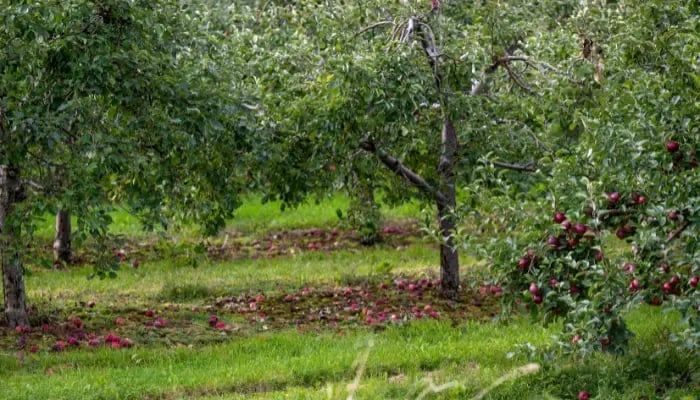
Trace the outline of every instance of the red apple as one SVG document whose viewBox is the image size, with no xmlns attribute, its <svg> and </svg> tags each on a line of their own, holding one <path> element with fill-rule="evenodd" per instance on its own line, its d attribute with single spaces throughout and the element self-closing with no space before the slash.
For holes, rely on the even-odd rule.
<svg viewBox="0 0 700 400">
<path fill-rule="evenodd" d="M 696 276 L 694 276 L 690 279 L 689 284 L 690 286 L 695 288 L 696 287 L 697 287 L 700 280 L 700 277 Z"/>
<path fill-rule="evenodd" d="M 673 153 L 678 151 L 679 149 L 679 144 L 677 141 L 671 140 L 666 143 L 666 150 L 669 152 Z"/>
<path fill-rule="evenodd" d="M 589 400 L 590 398 L 590 394 L 586 391 L 580 391 L 578 395 L 578 400 Z"/>
<path fill-rule="evenodd" d="M 621 198 L 621 196 L 619 192 L 611 192 L 613 193 L 608 193 L 607 196 L 608 200 L 613 204 L 618 202 Z"/>
<path fill-rule="evenodd" d="M 623 228 L 620 228 L 616 230 L 616 237 L 621 240 L 626 238 L 626 234 Z"/>
<path fill-rule="evenodd" d="M 679 219 L 680 213 L 676 210 L 672 210 L 667 213 L 667 217 L 669 220 L 676 221 Z"/>
<path fill-rule="evenodd" d="M 629 285 L 629 290 L 633 292 L 638 290 L 640 286 L 640 284 L 639 280 L 635 278 L 635 279 L 632 280 Z"/>
<path fill-rule="evenodd" d="M 595 260 L 598 262 L 602 261 L 604 258 L 604 253 L 601 251 L 597 251 L 595 255 Z"/>
<path fill-rule="evenodd" d="M 92 301 L 88 301 L 87 306 L 87 307 L 92 308 L 95 306 L 95 302 L 91 300 Z"/>
<path fill-rule="evenodd" d="M 529 258 L 525 257 L 521 258 L 520 258 L 518 262 L 518 268 L 521 269 L 525 269 L 530 265 L 531 261 Z"/>
<path fill-rule="evenodd" d="M 580 335 L 576 334 L 578 335 L 576 335 L 572 338 L 572 342 L 573 344 L 577 344 L 581 339 Z"/>
<path fill-rule="evenodd" d="M 562 212 L 556 212 L 553 217 L 553 221 L 556 223 L 561 223 L 565 221 L 566 219 L 566 215 Z"/>
<path fill-rule="evenodd" d="M 584 224 L 580 223 L 575 223 L 572 228 L 575 233 L 579 235 L 582 235 L 586 233 L 587 228 Z"/>
<path fill-rule="evenodd" d="M 532 282 L 529 287 L 529 291 L 532 295 L 536 295 L 539 293 L 539 289 L 536 284 L 537 283 Z"/>
<path fill-rule="evenodd" d="M 542 297 L 538 295 L 534 295 L 533 298 L 533 302 L 536 304 L 541 304 L 543 300 L 543 298 Z"/>
<path fill-rule="evenodd" d="M 149 309 L 145 311 L 145 315 L 148 317 L 153 317 L 155 313 L 154 314 L 154 310 Z"/>
</svg>

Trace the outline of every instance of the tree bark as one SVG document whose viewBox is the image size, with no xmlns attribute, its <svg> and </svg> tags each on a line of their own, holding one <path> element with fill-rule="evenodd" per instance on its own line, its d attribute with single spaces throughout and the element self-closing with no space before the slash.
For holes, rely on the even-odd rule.
<svg viewBox="0 0 700 400">
<path fill-rule="evenodd" d="M 53 245 L 54 261 L 62 263 L 69 263 L 71 256 L 71 228 L 70 213 L 66 210 L 59 210 L 56 215 L 55 238 Z"/>
<path fill-rule="evenodd" d="M 20 171 L 18 167 L 11 165 L 0 165 L 0 261 L 2 265 L 4 301 L 4 313 L 6 321 L 10 328 L 29 325 L 26 303 L 26 293 L 23 274 L 23 269 L 18 248 L 19 230 L 17 221 L 13 221 L 12 216 L 14 205 L 23 198 L 20 180 Z"/>
<path fill-rule="evenodd" d="M 450 118 L 446 115 L 443 120 L 442 139 L 442 152 L 438 168 L 440 190 L 446 201 L 442 201 L 436 198 L 438 213 L 440 233 L 444 241 L 440 246 L 441 292 L 443 298 L 459 300 L 459 261 L 458 252 L 455 247 L 453 237 L 456 227 L 456 223 L 453 215 L 456 205 L 456 177 L 454 172 L 455 162 L 455 157 L 458 147 L 456 131 Z"/>
</svg>

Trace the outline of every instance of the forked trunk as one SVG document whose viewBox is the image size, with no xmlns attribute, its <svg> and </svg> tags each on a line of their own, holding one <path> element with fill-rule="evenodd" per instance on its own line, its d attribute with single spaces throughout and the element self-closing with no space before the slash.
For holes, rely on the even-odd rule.
<svg viewBox="0 0 700 400">
<path fill-rule="evenodd" d="M 59 210 L 56 216 L 55 238 L 53 245 L 54 261 L 62 263 L 69 263 L 71 256 L 71 228 L 70 213 L 66 210 Z"/>
<path fill-rule="evenodd" d="M 19 233 L 17 222 L 12 220 L 13 205 L 21 199 L 20 172 L 16 166 L 10 165 L 0 165 L 0 261 L 2 265 L 4 301 L 4 313 L 6 321 L 10 328 L 29 325 L 26 307 L 26 294 L 22 266 L 17 244 Z"/>
</svg>

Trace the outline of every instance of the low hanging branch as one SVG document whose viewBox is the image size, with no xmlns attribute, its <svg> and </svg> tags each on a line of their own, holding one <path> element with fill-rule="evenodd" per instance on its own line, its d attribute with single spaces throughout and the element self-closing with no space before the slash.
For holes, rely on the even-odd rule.
<svg viewBox="0 0 700 400">
<path fill-rule="evenodd" d="M 439 203 L 444 204 L 448 204 L 448 200 L 443 193 L 436 189 L 423 178 L 402 163 L 394 157 L 377 148 L 375 143 L 367 139 L 359 141 L 359 146 L 364 150 L 375 154 L 384 165 L 385 165 L 398 176 L 402 178 L 425 194 L 433 198 Z"/>
</svg>

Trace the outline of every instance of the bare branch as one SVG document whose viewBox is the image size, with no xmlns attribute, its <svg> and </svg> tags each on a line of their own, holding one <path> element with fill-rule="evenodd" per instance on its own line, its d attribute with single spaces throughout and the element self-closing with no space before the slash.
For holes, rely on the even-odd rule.
<svg viewBox="0 0 700 400">
<path fill-rule="evenodd" d="M 355 37 L 359 36 L 370 30 L 386 25 L 393 25 L 395 21 L 380 21 L 363 28 L 355 34 Z"/>
<path fill-rule="evenodd" d="M 433 187 L 418 174 L 407 167 L 394 157 L 377 148 L 375 143 L 367 138 L 359 142 L 359 146 L 364 150 L 368 152 L 373 153 L 379 158 L 381 162 L 385 165 L 398 176 L 402 178 L 425 194 L 435 199 L 438 203 L 446 205 L 449 203 L 448 200 L 443 193 Z"/>
</svg>

